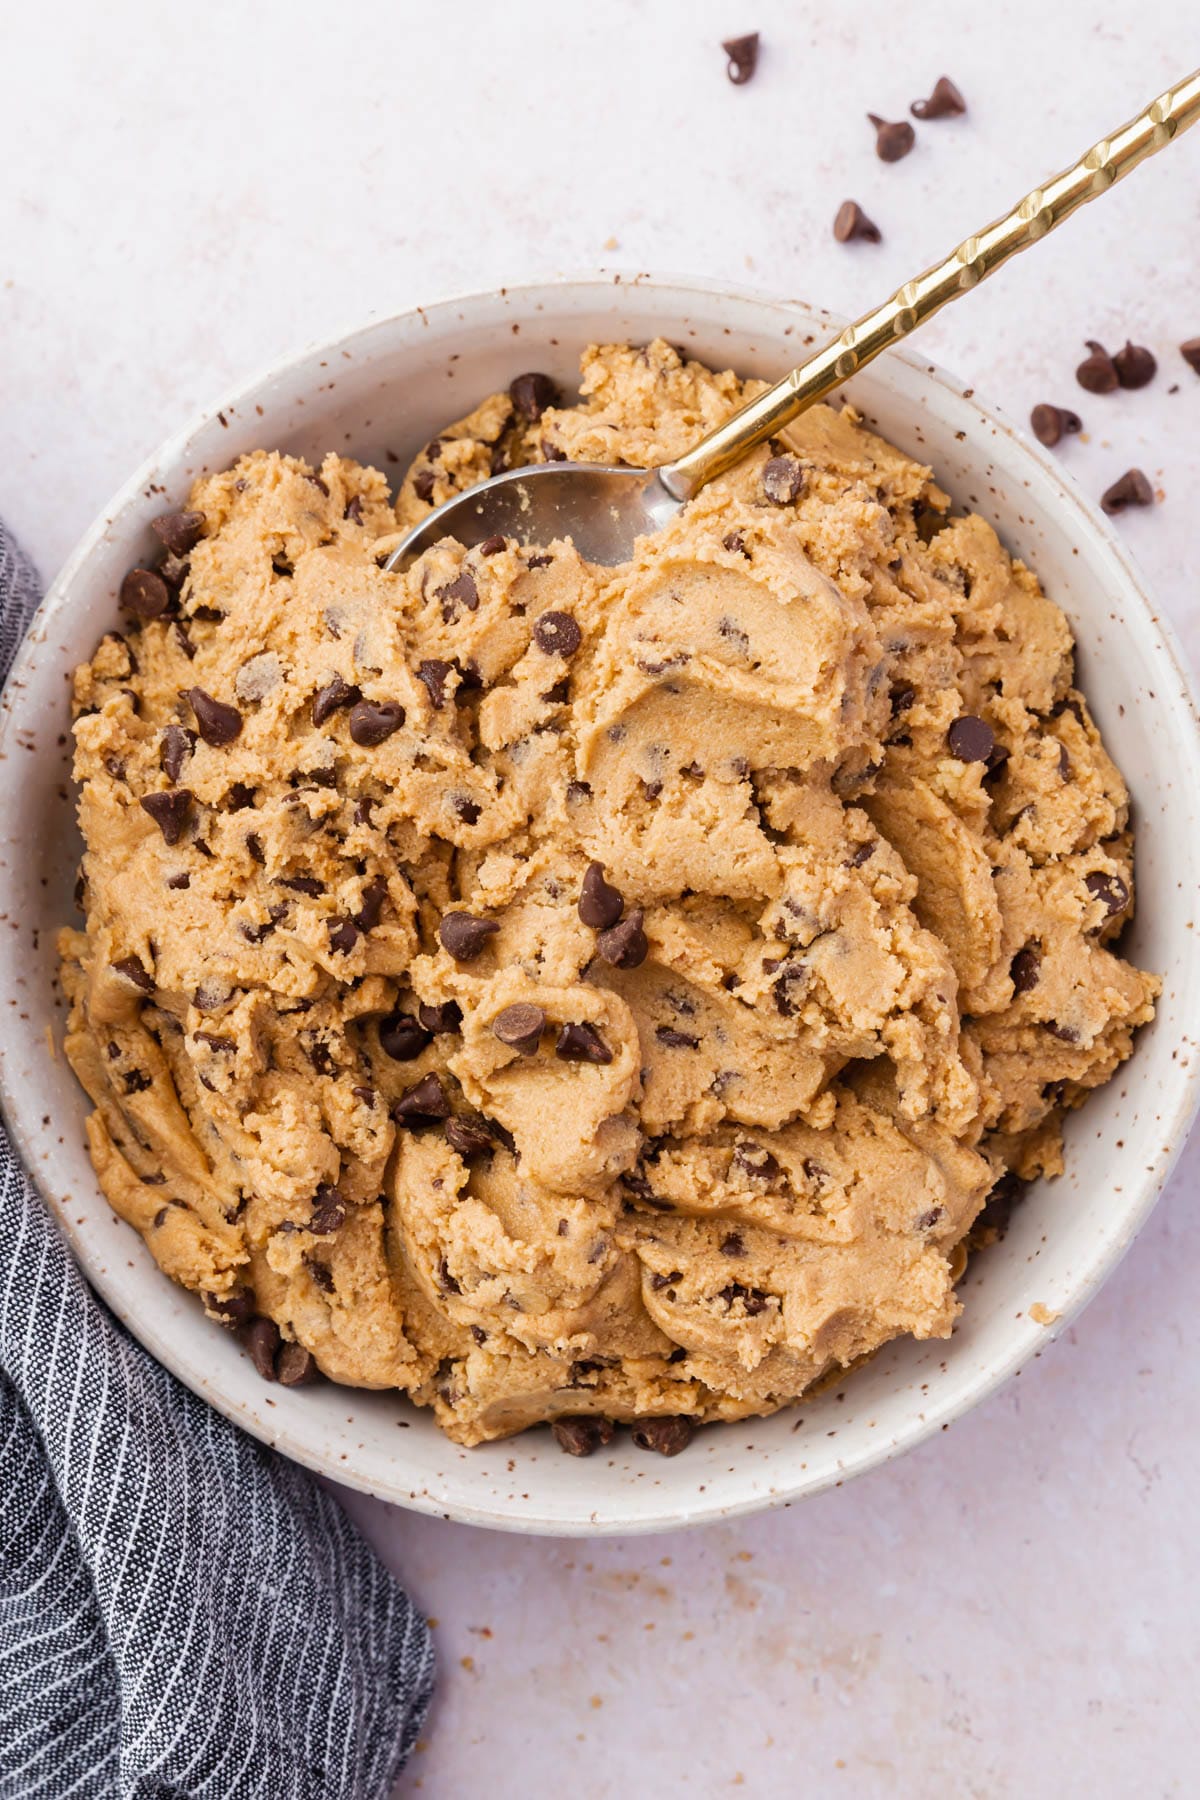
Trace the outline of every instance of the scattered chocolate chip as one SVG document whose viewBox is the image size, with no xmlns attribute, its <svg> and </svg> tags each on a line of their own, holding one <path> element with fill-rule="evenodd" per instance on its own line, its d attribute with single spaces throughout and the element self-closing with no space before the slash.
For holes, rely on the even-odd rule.
<svg viewBox="0 0 1200 1800">
<path fill-rule="evenodd" d="M 191 687 L 185 696 L 194 713 L 201 738 L 212 747 L 224 747 L 233 742 L 240 734 L 243 722 L 241 713 L 234 707 L 219 701 L 199 687 Z"/>
<path fill-rule="evenodd" d="M 510 385 L 509 394 L 518 415 L 524 420 L 531 423 L 540 419 L 547 408 L 555 405 L 560 397 L 557 384 L 546 373 L 530 372 L 517 376 Z"/>
<path fill-rule="evenodd" d="M 606 1065 L 613 1061 L 613 1053 L 592 1025 L 585 1023 L 568 1023 L 563 1025 L 556 1042 L 555 1051 L 557 1057 L 566 1061 L 585 1062 Z"/>
<path fill-rule="evenodd" d="M 360 699 L 352 706 L 349 717 L 349 732 L 353 742 L 362 747 L 375 747 L 391 736 L 403 725 L 405 718 L 404 710 L 398 703 L 369 701 Z"/>
<path fill-rule="evenodd" d="M 833 231 L 836 241 L 843 243 L 858 241 L 881 242 L 882 236 L 881 231 L 865 213 L 856 201 L 848 199 L 841 204 L 835 218 Z"/>
<path fill-rule="evenodd" d="M 456 1001 L 452 1000 L 441 1004 L 433 1005 L 422 1003 L 418 1006 L 418 1018 L 421 1025 L 434 1035 L 455 1033 L 460 1029 L 462 1022 L 462 1009 Z"/>
<path fill-rule="evenodd" d="M 436 1073 L 431 1073 L 403 1093 L 391 1108 L 391 1115 L 397 1124 L 408 1125 L 415 1122 L 443 1121 L 451 1117 L 451 1105 L 441 1080 Z"/>
<path fill-rule="evenodd" d="M 311 714 L 313 725 L 319 726 L 326 722 L 338 709 L 354 705 L 361 697 L 361 690 L 356 686 L 347 683 L 340 674 L 335 674 L 329 683 L 316 692 L 312 700 Z"/>
<path fill-rule="evenodd" d="M 639 1449 L 656 1452 L 664 1456 L 673 1456 L 684 1450 L 691 1442 L 694 1431 L 694 1421 L 686 1416 L 667 1416 L 640 1420 L 634 1423 L 631 1434 L 633 1442 Z"/>
<path fill-rule="evenodd" d="M 493 1152 L 496 1142 L 484 1122 L 461 1117 L 446 1119 L 444 1127 L 445 1136 L 453 1149 L 464 1159 Z"/>
<path fill-rule="evenodd" d="M 1200 376 L 1200 336 L 1185 341 L 1179 345 L 1180 352 L 1184 359 L 1195 372 Z"/>
<path fill-rule="evenodd" d="M 1086 875 L 1084 884 L 1089 894 L 1104 905 L 1110 917 L 1115 916 L 1125 909 L 1129 902 L 1129 889 L 1121 877 L 1094 870 Z"/>
<path fill-rule="evenodd" d="M 163 514 L 151 521 L 152 528 L 166 549 L 176 557 L 186 557 L 200 540 L 205 522 L 205 515 L 197 510 Z"/>
<path fill-rule="evenodd" d="M 1055 447 L 1065 434 L 1078 433 L 1082 428 L 1082 420 L 1074 411 L 1041 402 L 1033 408 L 1030 417 L 1031 426 L 1038 441 L 1047 447 Z"/>
<path fill-rule="evenodd" d="M 613 967 L 624 969 L 636 968 L 644 962 L 648 954 L 648 942 L 644 929 L 644 914 L 642 908 L 636 908 L 618 923 L 599 933 L 596 945 L 600 957 Z"/>
<path fill-rule="evenodd" d="M 431 1041 L 432 1032 L 424 1027 L 417 1019 L 406 1013 L 397 1012 L 381 1021 L 377 1030 L 381 1048 L 390 1058 L 399 1062 L 411 1061 L 421 1054 Z"/>
<path fill-rule="evenodd" d="M 1037 986 L 1040 978 L 1041 955 L 1033 945 L 1026 945 L 1016 953 L 1010 966 L 1010 973 L 1015 996 L 1027 993 Z"/>
<path fill-rule="evenodd" d="M 358 940 L 360 933 L 353 920 L 347 917 L 328 921 L 329 937 L 331 949 L 342 954 L 347 954 L 353 950 Z"/>
<path fill-rule="evenodd" d="M 487 942 L 499 929 L 497 922 L 459 911 L 446 913 L 439 926 L 438 935 L 441 943 L 451 956 L 461 962 L 472 961 L 481 953 Z"/>
<path fill-rule="evenodd" d="M 136 956 L 129 956 L 116 961 L 111 965 L 114 971 L 122 975 L 143 993 L 150 994 L 155 990 L 154 980 Z"/>
<path fill-rule="evenodd" d="M 618 890 L 605 880 L 603 864 L 593 861 L 584 873 L 578 904 L 578 913 L 582 922 L 591 929 L 601 930 L 615 925 L 621 916 L 624 904 L 623 898 Z"/>
<path fill-rule="evenodd" d="M 967 110 L 966 103 L 957 87 L 949 78 L 942 76 L 937 81 L 930 96 L 926 99 L 913 102 L 910 108 L 913 116 L 923 121 L 937 120 L 945 117 L 965 114 Z"/>
<path fill-rule="evenodd" d="M 1112 359 L 1121 387 L 1128 390 L 1140 389 L 1151 382 L 1157 370 L 1157 361 L 1150 349 L 1127 341 L 1124 348 L 1116 353 Z"/>
<path fill-rule="evenodd" d="M 905 157 L 915 145 L 915 130 L 907 120 L 890 122 L 873 113 L 867 113 L 868 120 L 876 130 L 876 153 L 879 159 L 887 163 L 894 163 Z"/>
<path fill-rule="evenodd" d="M 1115 364 L 1103 345 L 1093 340 L 1086 340 L 1090 354 L 1076 368 L 1076 380 L 1085 390 L 1099 394 L 1113 391 L 1119 386 L 1119 377 Z"/>
<path fill-rule="evenodd" d="M 962 762 L 988 762 L 996 747 L 994 732 L 984 720 L 972 715 L 962 715 L 950 725 L 947 735 L 947 742 L 952 755 Z"/>
<path fill-rule="evenodd" d="M 308 1228 L 314 1235 L 323 1236 L 333 1235 L 343 1225 L 346 1215 L 345 1203 L 338 1189 L 331 1184 L 323 1183 L 317 1186 Z"/>
<path fill-rule="evenodd" d="M 153 571 L 141 568 L 133 568 L 127 573 L 122 582 L 119 596 L 120 604 L 140 618 L 148 620 L 159 617 L 170 604 L 170 591 L 161 576 Z"/>
<path fill-rule="evenodd" d="M 795 502 L 804 490 L 805 476 L 803 465 L 794 457 L 787 455 L 774 456 L 765 464 L 762 474 L 762 488 L 767 499 L 777 505 L 787 505 Z"/>
<path fill-rule="evenodd" d="M 502 1043 L 526 1055 L 536 1053 L 546 1022 L 545 1012 L 535 1004 L 517 1002 L 506 1007 L 496 1017 L 491 1027 L 494 1036 Z"/>
<path fill-rule="evenodd" d="M 538 646 L 546 655 L 569 659 L 575 655 L 582 642 L 582 631 L 577 621 L 570 614 L 551 610 L 542 614 L 535 623 L 533 635 Z"/>
<path fill-rule="evenodd" d="M 758 32 L 754 32 L 723 41 L 721 47 L 727 58 L 727 76 L 732 85 L 746 85 L 756 72 L 760 40 Z"/>
<path fill-rule="evenodd" d="M 577 1457 L 591 1456 L 596 1449 L 609 1445 L 614 1435 L 614 1425 L 609 1419 L 588 1415 L 565 1415 L 553 1421 L 551 1429 L 556 1442 L 565 1453 Z"/>
<path fill-rule="evenodd" d="M 426 689 L 433 709 L 440 710 L 445 703 L 445 684 L 453 669 L 453 663 L 440 659 L 428 659 L 421 662 L 416 671 L 418 680 L 422 682 Z"/>
<path fill-rule="evenodd" d="M 1119 514 L 1131 505 L 1142 507 L 1152 505 L 1154 498 L 1154 491 L 1144 472 L 1138 468 L 1131 468 L 1116 480 L 1102 495 L 1100 504 L 1103 511 L 1109 516 Z"/>
<path fill-rule="evenodd" d="M 239 1339 L 248 1352 L 260 1377 L 267 1382 L 276 1380 L 275 1357 L 280 1345 L 280 1333 L 274 1321 L 264 1317 L 255 1317 L 239 1330 Z"/>
<path fill-rule="evenodd" d="M 739 1233 L 734 1232 L 727 1235 L 720 1243 L 719 1248 L 721 1253 L 728 1257 L 739 1258 L 746 1254 L 746 1247 L 744 1239 Z"/>
<path fill-rule="evenodd" d="M 284 1387 L 297 1387 L 311 1385 L 320 1378 L 320 1372 L 315 1359 L 311 1352 L 294 1340 L 282 1344 L 275 1361 L 277 1379 Z"/>
<path fill-rule="evenodd" d="M 700 1041 L 698 1037 L 669 1026 L 661 1025 L 656 1028 L 655 1035 L 657 1042 L 667 1048 L 698 1049 Z"/>
<path fill-rule="evenodd" d="M 170 846 L 177 844 L 183 833 L 192 807 L 193 795 L 187 788 L 151 793 L 141 798 L 140 805 L 159 828 L 165 843 Z"/>
</svg>

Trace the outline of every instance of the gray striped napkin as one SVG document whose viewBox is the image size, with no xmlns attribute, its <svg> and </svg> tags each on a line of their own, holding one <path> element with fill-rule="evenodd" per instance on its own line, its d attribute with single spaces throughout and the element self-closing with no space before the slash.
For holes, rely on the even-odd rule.
<svg viewBox="0 0 1200 1800">
<path fill-rule="evenodd" d="M 138 1346 L 92 1293 L 0 1131 L 0 1794 L 8 1798 L 204 1796 L 210 1800 L 349 1800 L 385 1796 L 413 1746 L 432 1693 L 434 1655 L 424 1620 L 328 1494 L 298 1468 L 252 1441 L 185 1389 Z M 7 671 L 37 599 L 33 572 L 0 526 L 0 680 Z"/>
</svg>

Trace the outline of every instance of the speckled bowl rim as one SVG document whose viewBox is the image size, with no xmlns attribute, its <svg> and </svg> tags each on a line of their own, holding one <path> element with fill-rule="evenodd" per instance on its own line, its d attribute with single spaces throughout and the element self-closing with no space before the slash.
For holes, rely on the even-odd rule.
<svg viewBox="0 0 1200 1800">
<path fill-rule="evenodd" d="M 135 1337 L 187 1386 L 252 1435 L 320 1474 L 414 1510 L 496 1529 L 567 1536 L 645 1533 L 733 1518 L 792 1503 L 843 1483 L 916 1447 L 987 1398 L 1069 1325 L 1111 1274 L 1144 1224 L 1171 1174 L 1200 1102 L 1200 1058 L 1182 1066 L 1169 1113 L 1158 1117 L 1158 1147 L 1122 1200 L 1120 1224 L 1100 1257 L 1089 1265 L 1051 1324 L 1039 1325 L 1023 1314 L 1014 1319 L 1007 1352 L 996 1356 L 941 1405 L 936 1402 L 895 1436 L 870 1440 L 826 1469 L 732 1502 L 664 1506 L 649 1498 L 644 1514 L 608 1521 L 584 1506 L 570 1519 L 524 1511 L 517 1516 L 496 1503 L 475 1506 L 426 1488 L 413 1490 L 403 1480 L 403 1439 L 397 1445 L 395 1482 L 366 1479 L 300 1432 L 265 1416 L 261 1410 L 269 1394 L 251 1370 L 240 1394 L 213 1385 L 162 1332 L 149 1328 L 122 1303 L 111 1278 L 44 1174 L 36 1149 L 34 1123 L 15 1091 L 0 1021 L 0 1105 L 10 1136 L 61 1224 L 88 1279 Z M 491 289 L 456 293 L 390 314 L 371 314 L 346 330 L 308 344 L 271 363 L 199 412 L 146 459 L 86 530 L 47 592 L 0 697 L 0 754 L 10 747 L 10 699 L 55 617 L 87 592 L 78 579 L 97 545 L 165 467 L 169 468 L 199 432 L 225 412 L 233 412 L 308 358 L 337 355 L 348 342 L 403 321 L 502 301 L 544 308 L 547 292 L 625 284 L 688 297 L 760 306 L 773 313 L 793 306 L 837 329 L 843 321 L 806 301 L 788 300 L 756 288 L 682 274 L 598 270 L 550 274 Z M 1188 733 L 1193 754 L 1200 757 L 1200 712 L 1191 675 L 1171 624 L 1154 606 L 1135 560 L 1114 529 L 1081 490 L 1072 475 L 1000 411 L 981 402 L 971 387 L 909 347 L 899 346 L 889 352 L 946 394 L 969 403 L 983 426 L 1002 436 L 1050 480 L 1064 513 L 1101 543 L 1142 612 L 1142 621 L 1170 672 L 1172 729 Z M 0 876 L 0 910 L 4 903 L 6 876 Z"/>
</svg>

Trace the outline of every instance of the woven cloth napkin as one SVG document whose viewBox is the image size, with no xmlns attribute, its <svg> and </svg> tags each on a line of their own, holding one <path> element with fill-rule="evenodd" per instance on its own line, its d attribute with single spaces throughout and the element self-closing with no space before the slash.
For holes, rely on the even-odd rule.
<svg viewBox="0 0 1200 1800">
<path fill-rule="evenodd" d="M 374 1800 L 387 1794 L 421 1727 L 433 1685 L 433 1652 L 425 1621 L 330 1496 L 301 1470 L 245 1436 L 157 1365 L 92 1294 L 0 1129 L 0 1796 L 135 1800 L 181 1796 Z M 0 681 L 6 673 L 38 599 L 34 574 L 0 525 Z"/>
</svg>

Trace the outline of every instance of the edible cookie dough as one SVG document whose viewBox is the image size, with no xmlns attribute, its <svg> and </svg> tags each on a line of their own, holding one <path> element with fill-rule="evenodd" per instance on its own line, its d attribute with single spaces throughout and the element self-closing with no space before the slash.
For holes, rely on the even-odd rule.
<svg viewBox="0 0 1200 1800">
<path fill-rule="evenodd" d="M 968 1234 L 997 1183 L 1060 1169 L 1060 1120 L 1127 1057 L 1158 987 L 1113 948 L 1134 904 L 1127 794 L 1076 686 L 1068 623 L 980 517 L 954 517 L 929 471 L 867 430 L 850 408 L 818 407 L 696 499 L 617 571 L 586 566 L 569 543 L 437 545 L 402 576 L 380 570 L 399 528 L 498 466 L 550 456 L 650 464 L 675 456 L 754 391 L 656 344 L 589 350 L 579 400 L 563 406 L 545 376 L 523 376 L 426 447 L 392 500 L 383 474 L 331 453 L 319 467 L 261 451 L 194 485 L 186 512 L 159 521 L 164 558 L 125 579 L 129 630 L 108 635 L 74 680 L 84 927 L 61 935 L 70 1058 L 94 1105 L 87 1129 L 100 1186 L 168 1273 L 242 1333 L 264 1375 L 403 1389 L 466 1445 L 558 1418 L 570 1447 L 587 1449 L 625 1419 L 655 1448 L 679 1448 L 690 1421 L 768 1413 L 898 1335 L 947 1336 Z"/>
</svg>

